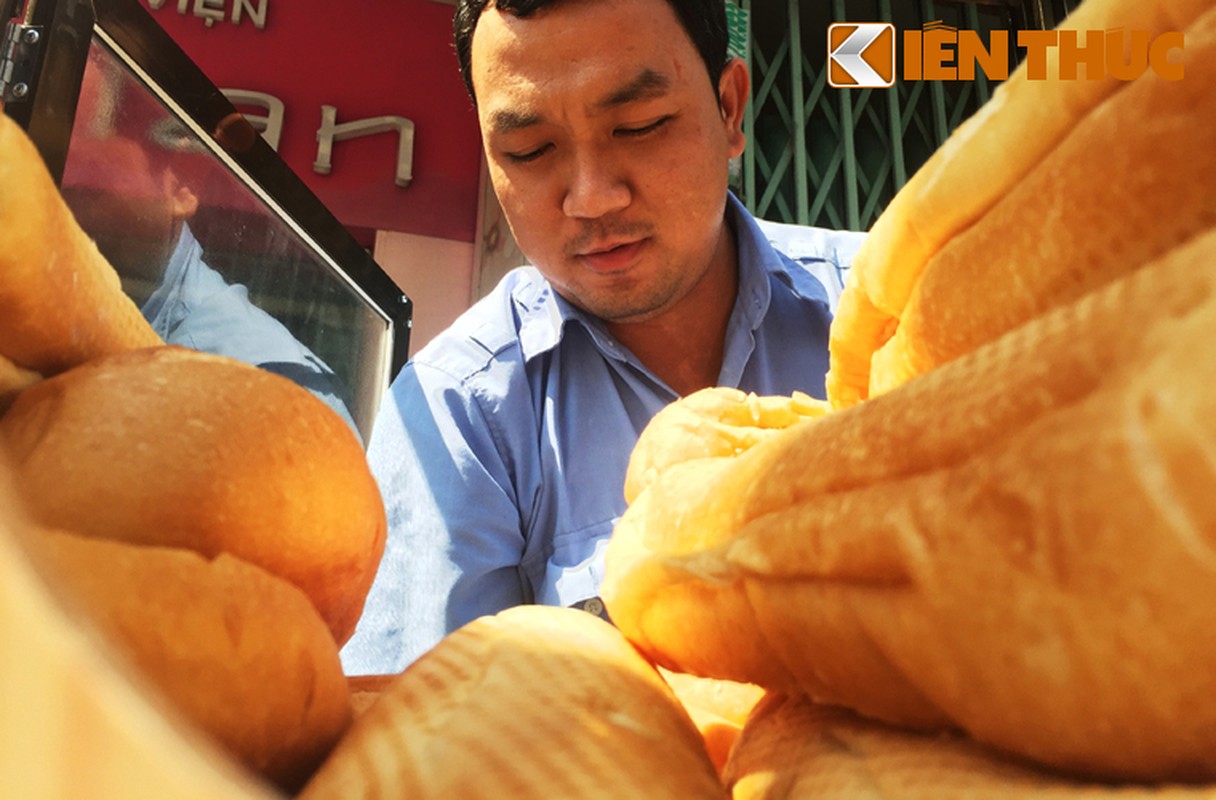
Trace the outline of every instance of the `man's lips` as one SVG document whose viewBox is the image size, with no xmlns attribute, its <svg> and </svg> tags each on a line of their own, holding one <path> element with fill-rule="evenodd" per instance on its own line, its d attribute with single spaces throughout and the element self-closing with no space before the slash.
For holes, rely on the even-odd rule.
<svg viewBox="0 0 1216 800">
<path fill-rule="evenodd" d="M 586 266 L 597 272 L 615 272 L 623 270 L 633 263 L 646 243 L 646 238 L 625 242 L 593 246 L 576 255 L 577 259 Z"/>
</svg>

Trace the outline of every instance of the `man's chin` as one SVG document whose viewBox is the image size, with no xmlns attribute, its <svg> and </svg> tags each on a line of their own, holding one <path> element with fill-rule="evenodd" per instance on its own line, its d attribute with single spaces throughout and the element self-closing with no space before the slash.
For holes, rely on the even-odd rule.
<svg viewBox="0 0 1216 800">
<path fill-rule="evenodd" d="M 668 298 L 648 298 L 629 301 L 623 298 L 614 298 L 601 302 L 594 302 L 583 305 L 576 301 L 572 301 L 586 312 L 612 325 L 627 325 L 644 323 L 656 319 L 666 311 L 669 305 Z"/>
<path fill-rule="evenodd" d="M 578 285 L 554 286 L 560 296 L 584 312 L 610 324 L 635 324 L 647 322 L 660 316 L 670 308 L 679 290 L 679 286 L 642 287 L 638 285 L 636 275 L 625 279 L 604 281 L 605 285 L 594 286 Z"/>
</svg>

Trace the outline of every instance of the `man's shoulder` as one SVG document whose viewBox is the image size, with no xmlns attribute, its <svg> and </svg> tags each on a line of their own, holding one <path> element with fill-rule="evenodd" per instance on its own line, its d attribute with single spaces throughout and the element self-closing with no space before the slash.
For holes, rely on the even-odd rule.
<svg viewBox="0 0 1216 800">
<path fill-rule="evenodd" d="M 440 372 L 461 383 L 476 380 L 478 376 L 506 368 L 522 367 L 524 358 L 520 332 L 529 322 L 528 314 L 544 299 L 547 283 L 533 267 L 520 267 L 506 274 L 496 287 L 466 310 L 418 351 L 411 360 L 414 365 Z"/>
<path fill-rule="evenodd" d="M 782 258 L 789 272 L 781 277 L 796 291 L 809 274 L 826 290 L 830 307 L 834 309 L 848 277 L 855 256 L 866 234 L 861 232 L 775 222 L 756 218 L 757 225 L 765 239 Z"/>
<path fill-rule="evenodd" d="M 298 365 L 314 373 L 323 362 L 279 320 L 252 301 L 245 285 L 227 282 L 222 275 L 200 260 L 190 267 L 189 279 L 178 283 L 174 291 L 161 297 L 158 311 L 150 323 L 168 344 L 177 344 L 262 366 L 269 363 Z"/>
<path fill-rule="evenodd" d="M 829 260 L 848 267 L 867 234 L 864 232 L 778 222 L 755 218 L 758 226 L 765 237 L 774 248 L 793 260 L 802 261 L 813 259 Z"/>
</svg>

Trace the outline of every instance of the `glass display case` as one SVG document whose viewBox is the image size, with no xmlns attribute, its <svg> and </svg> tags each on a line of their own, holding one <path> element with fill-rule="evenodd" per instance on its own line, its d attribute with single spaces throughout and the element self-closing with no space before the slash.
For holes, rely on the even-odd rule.
<svg viewBox="0 0 1216 800">
<path fill-rule="evenodd" d="M 237 358 L 289 377 L 333 406 L 366 441 L 381 397 L 407 356 L 411 301 L 135 0 L 26 0 L 5 14 L 7 65 L 0 73 L 5 112 L 25 128 L 45 159 L 75 217 L 119 273 L 123 287 L 166 341 Z"/>
</svg>

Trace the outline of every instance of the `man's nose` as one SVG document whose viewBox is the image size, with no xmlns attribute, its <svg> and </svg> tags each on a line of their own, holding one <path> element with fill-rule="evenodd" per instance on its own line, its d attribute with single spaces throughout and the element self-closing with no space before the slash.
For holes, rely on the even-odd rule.
<svg viewBox="0 0 1216 800">
<path fill-rule="evenodd" d="M 573 218 L 594 219 L 623 209 L 630 204 L 632 195 L 625 171 L 614 159 L 602 153 L 590 152 L 575 153 L 571 161 L 567 185 L 562 206 L 564 214 Z"/>
</svg>

